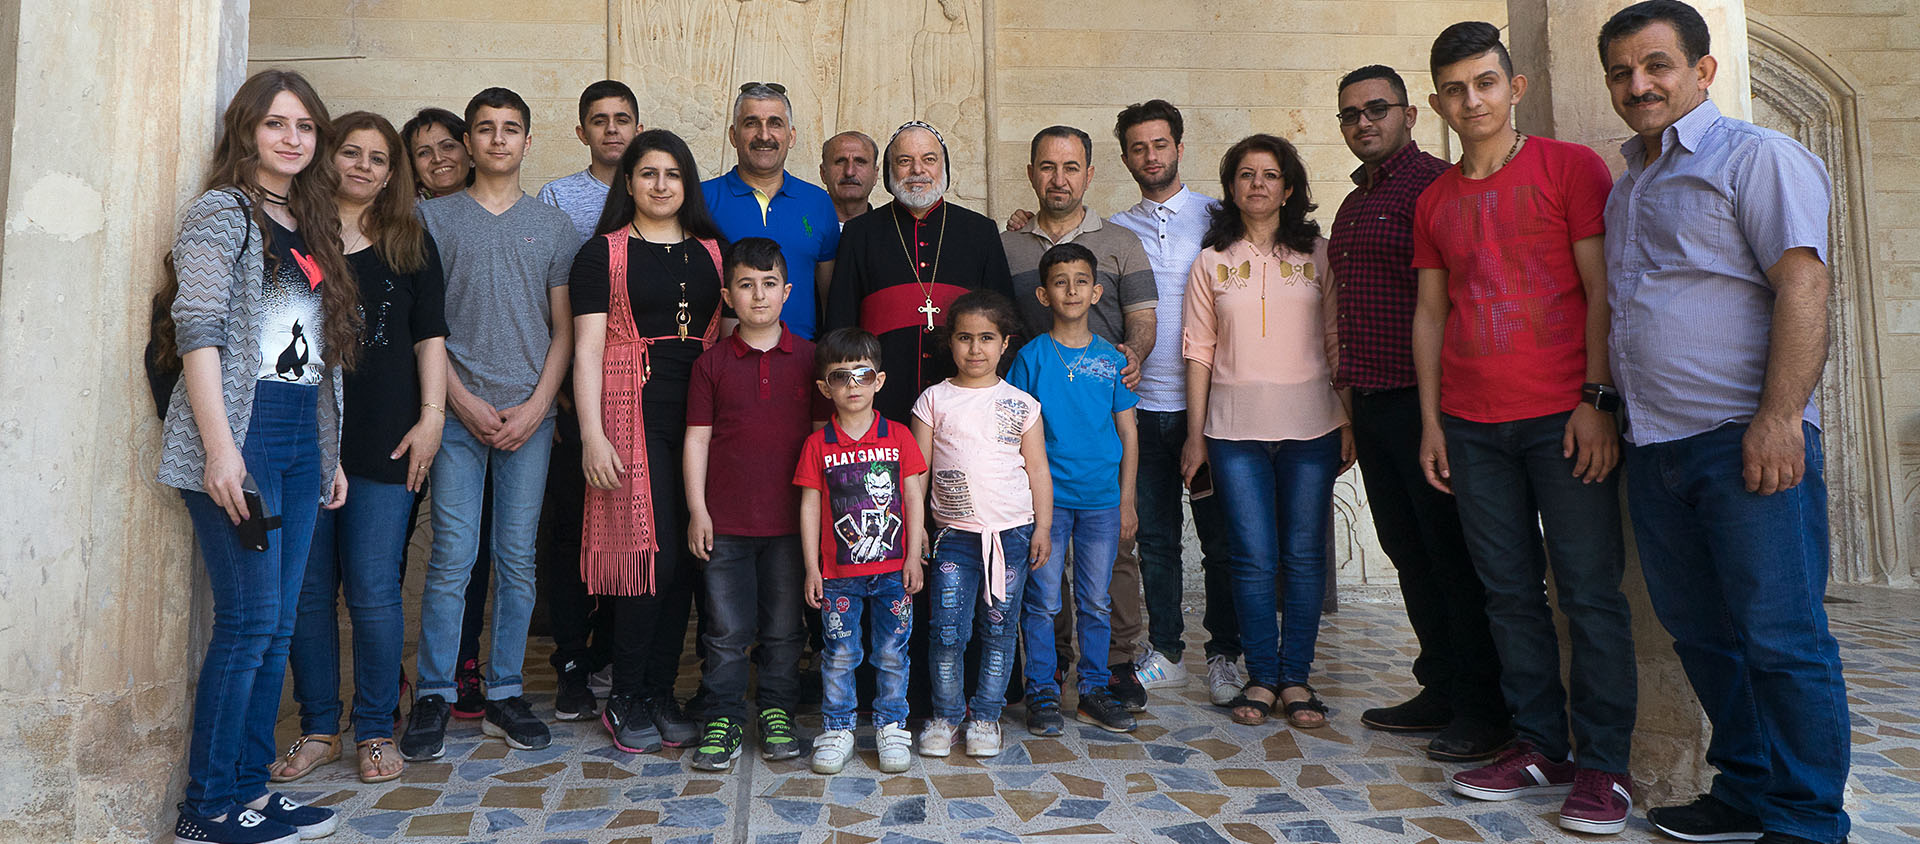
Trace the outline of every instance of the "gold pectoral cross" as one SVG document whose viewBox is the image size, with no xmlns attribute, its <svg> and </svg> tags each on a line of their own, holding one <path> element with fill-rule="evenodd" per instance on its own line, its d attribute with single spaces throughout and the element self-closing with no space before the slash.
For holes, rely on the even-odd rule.
<svg viewBox="0 0 1920 844">
<path fill-rule="evenodd" d="M 931 331 L 935 329 L 934 315 L 940 313 L 941 309 L 933 305 L 931 298 L 927 297 L 923 305 L 916 310 L 926 316 L 926 330 Z"/>
</svg>

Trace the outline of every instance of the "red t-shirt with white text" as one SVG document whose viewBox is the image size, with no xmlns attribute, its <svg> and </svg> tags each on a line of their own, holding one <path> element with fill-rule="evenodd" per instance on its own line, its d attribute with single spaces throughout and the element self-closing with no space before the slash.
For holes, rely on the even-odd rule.
<svg viewBox="0 0 1920 844">
<path fill-rule="evenodd" d="M 834 419 L 806 439 L 793 478 L 794 485 L 820 490 L 820 566 L 823 579 L 886 574 L 901 571 L 905 560 L 907 532 L 904 480 L 929 471 L 910 429 L 876 414 L 872 425 L 859 438 L 848 436 Z"/>
<path fill-rule="evenodd" d="M 1544 416 L 1572 409 L 1579 401 L 1586 370 L 1586 294 L 1572 253 L 1573 242 L 1604 234 L 1603 213 L 1612 178 L 1600 156 L 1585 146 L 1530 135 L 1514 160 L 1484 180 L 1464 178 L 1458 165 L 1447 170 L 1422 193 L 1416 206 L 1414 267 L 1447 269 L 1450 308 L 1444 331 L 1440 404 L 1444 413 L 1477 422 L 1504 422 Z"/>
</svg>

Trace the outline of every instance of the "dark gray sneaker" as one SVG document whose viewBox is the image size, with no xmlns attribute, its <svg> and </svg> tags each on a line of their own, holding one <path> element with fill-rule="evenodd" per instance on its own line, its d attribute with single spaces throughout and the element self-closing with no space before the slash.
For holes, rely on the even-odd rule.
<svg viewBox="0 0 1920 844">
<path fill-rule="evenodd" d="M 485 735 L 502 738 L 509 747 L 521 750 L 539 750 L 551 745 L 551 737 L 548 727 L 534 715 L 529 705 L 521 695 L 499 700 L 487 700 L 484 705 L 484 720 L 481 728 Z"/>
<path fill-rule="evenodd" d="M 1027 728 L 1033 736 L 1059 736 L 1063 733 L 1064 721 L 1056 693 L 1049 691 L 1029 692 L 1027 699 Z"/>
<path fill-rule="evenodd" d="M 760 712 L 759 720 L 761 753 L 762 758 L 769 761 L 780 761 L 798 757 L 802 752 L 801 743 L 793 732 L 794 724 L 792 717 L 785 709 L 778 707 L 769 707 Z M 712 724 L 708 728 L 711 735 Z"/>
<path fill-rule="evenodd" d="M 740 723 L 731 717 L 722 716 L 708 723 L 704 734 L 692 755 L 691 764 L 694 769 L 706 771 L 729 771 L 742 750 L 744 731 Z"/>
<path fill-rule="evenodd" d="M 439 695 L 428 695 L 414 701 L 407 727 L 399 743 L 400 752 L 405 760 L 418 762 L 436 759 L 444 755 L 444 738 L 451 708 L 445 698 Z"/>
<path fill-rule="evenodd" d="M 625 752 L 634 754 L 658 752 L 662 746 L 660 733 L 654 724 L 644 699 L 631 695 L 613 695 L 608 698 L 600 720 L 612 736 L 615 747 Z"/>
<path fill-rule="evenodd" d="M 1128 733 L 1136 729 L 1137 723 L 1133 715 L 1128 712 L 1127 707 L 1118 700 L 1106 689 L 1093 689 L 1080 694 L 1076 715 L 1077 720 L 1097 726 L 1112 732 Z"/>
<path fill-rule="evenodd" d="M 654 725 L 659 731 L 662 743 L 669 747 L 682 747 L 690 745 L 699 738 L 701 724 L 691 719 L 672 695 L 668 693 L 651 699 L 647 703 L 648 711 Z"/>
<path fill-rule="evenodd" d="M 1646 813 L 1649 822 L 1662 833 L 1680 840 L 1702 842 L 1751 841 L 1760 839 L 1763 833 L 1762 826 L 1758 818 L 1740 811 L 1710 794 L 1702 794 L 1688 805 L 1650 808 Z"/>
<path fill-rule="evenodd" d="M 556 719 L 563 721 L 581 721 L 593 718 L 597 713 L 597 701 L 590 688 L 588 671 L 576 661 L 571 660 L 556 668 L 557 688 L 555 703 Z"/>
</svg>

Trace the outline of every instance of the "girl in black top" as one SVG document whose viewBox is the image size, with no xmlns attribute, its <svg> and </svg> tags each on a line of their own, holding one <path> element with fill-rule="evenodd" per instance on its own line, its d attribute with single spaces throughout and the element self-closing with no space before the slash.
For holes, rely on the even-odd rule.
<svg viewBox="0 0 1920 844">
<path fill-rule="evenodd" d="M 581 567 L 591 593 L 614 596 L 613 688 L 604 717 L 617 747 L 634 753 L 693 743 L 698 733 L 672 694 L 689 616 L 693 573 L 685 563 L 684 530 L 687 521 L 681 466 L 687 388 L 693 362 L 721 333 L 719 232 L 707 213 L 693 156 L 683 141 L 670 132 L 655 130 L 639 134 L 621 158 L 596 235 L 579 250 L 569 279 L 576 338 L 574 381 L 588 491 Z M 615 290 L 612 279 L 624 275 L 624 284 Z"/>
<path fill-rule="evenodd" d="M 301 708 L 301 735 L 271 773 L 277 782 L 297 779 L 339 754 L 339 652 L 335 597 L 344 585 L 353 631 L 354 685 L 353 722 L 361 780 L 372 783 L 396 779 L 405 767 L 393 741 L 404 637 L 401 580 L 411 510 L 440 444 L 447 368 L 443 278 L 434 244 L 415 214 L 411 170 L 398 134 L 384 117 L 359 110 L 335 121 L 339 139 L 331 154 L 341 180 L 336 193 L 342 246 L 358 283 L 365 322 L 358 366 L 345 377 L 341 459 L 353 492 L 344 508 L 323 514 L 316 525 L 290 651 L 295 696 Z"/>
</svg>

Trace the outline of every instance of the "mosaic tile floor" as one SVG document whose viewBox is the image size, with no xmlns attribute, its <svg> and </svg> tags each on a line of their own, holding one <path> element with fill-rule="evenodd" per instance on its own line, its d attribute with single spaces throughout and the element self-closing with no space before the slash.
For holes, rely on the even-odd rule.
<svg viewBox="0 0 1920 844">
<path fill-rule="evenodd" d="M 1490 804 L 1453 797 L 1446 785 L 1452 767 L 1428 761 L 1417 749 L 1425 739 L 1372 732 L 1356 724 L 1361 709 L 1403 699 L 1414 691 L 1408 673 L 1414 643 L 1398 603 L 1350 599 L 1324 626 L 1315 681 L 1334 712 L 1330 729 L 1295 732 L 1278 720 L 1258 729 L 1235 725 L 1206 699 L 1203 676 L 1182 691 L 1156 692 L 1136 734 L 1122 737 L 1071 722 L 1064 737 L 1030 738 L 1021 727 L 1024 709 L 1010 706 L 1005 722 L 1008 749 L 995 759 L 920 759 L 903 775 L 878 774 L 870 735 L 863 731 L 861 759 L 834 778 L 815 776 L 802 760 L 765 764 L 749 750 L 730 774 L 692 772 L 679 749 L 637 757 L 613 749 L 597 721 L 554 725 L 554 745 L 540 752 L 517 752 L 481 735 L 476 722 L 454 722 L 445 760 L 413 765 L 399 782 L 364 786 L 352 775 L 351 755 L 290 786 L 289 794 L 342 811 L 344 823 L 331 840 L 343 842 L 428 838 L 448 842 L 561 842 L 585 844 L 913 844 L 930 841 L 1151 842 L 1489 842 L 1582 840 L 1554 826 L 1558 797 Z M 1854 766 L 1848 801 L 1856 843 L 1885 844 L 1920 839 L 1920 591 L 1838 589 L 1831 610 L 1846 661 L 1854 721 Z M 552 676 L 542 650 L 528 655 L 529 692 L 540 715 L 551 715 Z M 1626 832 L 1612 841 L 1660 840 L 1637 812 Z M 808 735 L 819 729 L 816 715 L 800 719 Z"/>
</svg>

